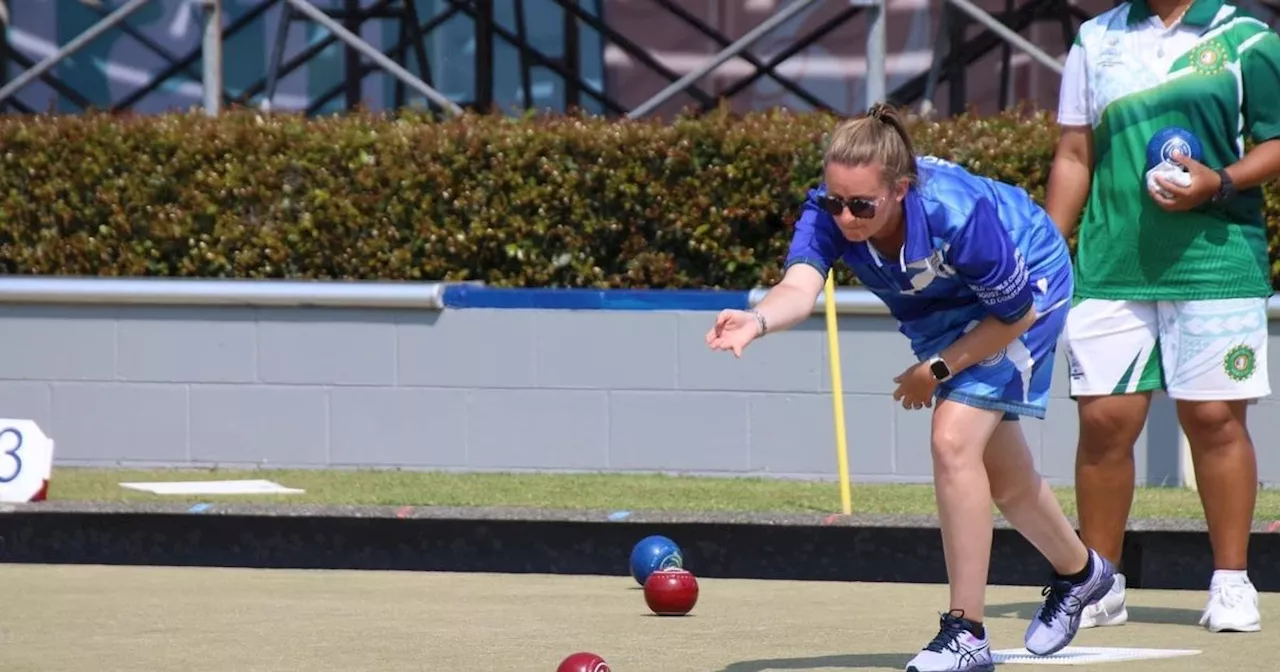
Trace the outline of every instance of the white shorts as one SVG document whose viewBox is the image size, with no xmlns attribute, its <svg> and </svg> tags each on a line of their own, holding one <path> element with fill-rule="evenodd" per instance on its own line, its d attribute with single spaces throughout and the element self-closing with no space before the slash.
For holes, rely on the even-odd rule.
<svg viewBox="0 0 1280 672">
<path fill-rule="evenodd" d="M 1072 397 L 1133 393 L 1164 389 L 1171 398 L 1194 401 L 1223 400 L 1253 400 L 1270 395 L 1267 364 L 1268 325 L 1265 298 L 1191 301 L 1138 301 L 1085 299 L 1069 310 L 1064 334 Z"/>
</svg>

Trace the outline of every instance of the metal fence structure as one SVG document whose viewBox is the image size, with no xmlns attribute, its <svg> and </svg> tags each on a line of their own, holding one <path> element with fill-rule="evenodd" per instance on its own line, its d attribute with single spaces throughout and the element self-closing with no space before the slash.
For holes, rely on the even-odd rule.
<svg viewBox="0 0 1280 672">
<path fill-rule="evenodd" d="M 739 110 L 776 106 L 850 113 L 882 98 L 930 110 L 944 101 L 949 114 L 977 105 L 1000 109 L 1026 99 L 1050 106 L 1056 102 L 1056 72 L 1080 22 L 1114 5 L 1114 0 L 443 0 L 69 0 L 9 3 L 0 48 L 0 111 L 15 113 L 101 109 L 144 113 L 198 105 L 213 114 L 232 104 L 316 114 L 418 105 L 445 115 L 463 110 L 581 109 L 615 117 L 665 115 L 691 108 L 705 111 L 727 103 Z M 1257 0 L 1256 8 L 1275 17 L 1274 0 Z"/>
<path fill-rule="evenodd" d="M 1060 63 L 1080 23 L 1114 5 L 1116 0 L 76 0 L 31 2 L 8 3 L 0 18 L 0 112 L 104 110 L 144 112 L 199 105 L 212 114 L 229 105 L 296 110 L 309 114 L 419 106 L 447 115 L 467 108 L 483 110 L 573 109 L 630 118 L 731 104 L 738 111 L 776 106 L 850 113 L 883 98 L 929 111 L 944 103 L 949 115 L 974 106 L 997 110 L 1023 101 L 1054 106 Z M 1250 9 L 1280 24 L 1280 1 L 1252 0 Z"/>
</svg>

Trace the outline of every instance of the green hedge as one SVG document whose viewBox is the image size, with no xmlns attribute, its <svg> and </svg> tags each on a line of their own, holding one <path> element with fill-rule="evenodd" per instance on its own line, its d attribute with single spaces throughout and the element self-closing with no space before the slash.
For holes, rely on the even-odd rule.
<svg viewBox="0 0 1280 672">
<path fill-rule="evenodd" d="M 116 117 L 103 114 L 0 118 L 0 267 L 5 273 L 128 276 L 246 277 L 479 280 L 497 286 L 686 287 L 744 288 L 776 282 L 804 190 L 819 181 L 822 139 L 835 120 L 825 115 L 773 111 L 740 117 L 723 112 L 671 122 L 620 122 L 594 118 L 470 116 L 442 122 L 423 117 L 355 115 L 314 119 L 241 110 L 214 119 L 192 114 Z M 1000 115 L 913 123 L 919 151 L 937 154 L 984 174 L 1021 185 L 1042 201 L 1057 132 L 1047 114 L 1016 111 Z M 1280 194 L 1268 193 L 1273 242 L 1280 222 Z"/>
</svg>

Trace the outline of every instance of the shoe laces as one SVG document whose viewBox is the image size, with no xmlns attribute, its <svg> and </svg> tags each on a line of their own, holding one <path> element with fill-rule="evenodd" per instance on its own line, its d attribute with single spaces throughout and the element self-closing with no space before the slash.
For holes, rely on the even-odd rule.
<svg viewBox="0 0 1280 672">
<path fill-rule="evenodd" d="M 1240 583 L 1221 583 L 1214 587 L 1212 594 L 1212 600 L 1217 602 L 1228 608 L 1233 608 L 1246 601 L 1249 594 L 1246 584 Z"/>
<path fill-rule="evenodd" d="M 941 615 L 940 622 L 941 626 L 937 635 L 930 641 L 924 650 L 940 653 L 946 650 L 957 652 L 961 651 L 957 641 L 961 634 L 967 631 L 962 619 L 964 613 L 956 609 L 951 612 Z"/>
<path fill-rule="evenodd" d="M 1038 615 L 1039 620 L 1048 626 L 1059 615 L 1063 613 L 1074 613 L 1080 610 L 1082 603 L 1080 599 L 1071 593 L 1074 586 L 1071 582 L 1063 580 L 1054 580 L 1041 591 L 1045 601 Z"/>
</svg>

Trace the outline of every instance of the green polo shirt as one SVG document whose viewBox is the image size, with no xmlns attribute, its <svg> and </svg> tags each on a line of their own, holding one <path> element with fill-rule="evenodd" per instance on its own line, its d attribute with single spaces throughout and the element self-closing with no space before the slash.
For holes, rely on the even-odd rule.
<svg viewBox="0 0 1280 672">
<path fill-rule="evenodd" d="M 1062 124 L 1092 126 L 1095 165 L 1088 199 L 1080 222 L 1075 265 L 1078 298 L 1146 300 L 1186 300 L 1269 296 L 1272 292 L 1261 188 L 1246 189 L 1225 204 L 1205 204 L 1189 212 L 1165 213 L 1146 192 L 1147 142 L 1160 128 L 1179 125 L 1195 133 L 1204 149 L 1203 163 L 1217 170 L 1242 158 L 1246 136 L 1257 142 L 1280 138 L 1280 37 L 1264 23 L 1224 0 L 1195 0 L 1178 23 L 1166 28 L 1142 0 L 1131 0 L 1082 24 L 1069 55 L 1063 77 L 1059 119 Z"/>
</svg>

